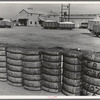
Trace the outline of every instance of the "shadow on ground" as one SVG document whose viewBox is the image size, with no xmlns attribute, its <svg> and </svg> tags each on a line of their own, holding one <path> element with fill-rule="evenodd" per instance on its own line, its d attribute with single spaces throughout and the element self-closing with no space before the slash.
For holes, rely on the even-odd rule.
<svg viewBox="0 0 100 100">
<path fill-rule="evenodd" d="M 90 33 L 83 33 L 81 34 L 86 35 L 97 38 L 100 38 L 100 34 L 99 36 L 93 35 Z"/>
<path fill-rule="evenodd" d="M 91 33 L 81 33 L 84 35 L 92 36 Z"/>
</svg>

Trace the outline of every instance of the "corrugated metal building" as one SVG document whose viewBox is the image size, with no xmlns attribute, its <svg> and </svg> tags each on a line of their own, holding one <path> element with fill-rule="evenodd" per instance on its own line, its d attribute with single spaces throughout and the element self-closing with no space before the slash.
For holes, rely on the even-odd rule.
<svg viewBox="0 0 100 100">
<path fill-rule="evenodd" d="M 80 26 L 82 22 L 89 22 L 87 21 L 91 20 L 95 18 L 97 14 L 72 14 L 70 17 L 70 21 L 74 22 L 76 27 L 79 27 Z"/>
<path fill-rule="evenodd" d="M 75 27 L 79 27 L 80 26 L 82 22 L 89 22 L 87 21 L 91 20 L 95 18 L 97 14 L 71 14 L 70 17 L 70 21 L 74 23 L 75 23 Z M 68 17 L 66 16 L 64 19 L 64 21 L 68 21 Z M 60 18 L 61 20 L 61 17 Z"/>
</svg>

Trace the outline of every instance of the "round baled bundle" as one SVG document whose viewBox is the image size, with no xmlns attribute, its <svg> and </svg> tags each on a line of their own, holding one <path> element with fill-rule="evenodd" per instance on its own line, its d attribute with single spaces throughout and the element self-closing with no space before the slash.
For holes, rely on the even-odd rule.
<svg viewBox="0 0 100 100">
<path fill-rule="evenodd" d="M 100 53 L 98 52 L 89 52 L 88 54 L 84 55 L 83 71 L 83 86 L 82 84 L 83 88 L 83 95 L 92 95 L 92 96 L 96 95 L 100 95 Z"/>
<path fill-rule="evenodd" d="M 32 90 L 30 91 L 34 90 L 33 91 L 37 90 L 41 90 L 41 54 L 40 50 L 35 48 L 31 48 L 31 49 L 28 48 L 24 50 L 23 53 L 23 58 L 22 56 L 23 64 L 23 87 L 28 90 Z"/>
<path fill-rule="evenodd" d="M 75 49 L 71 50 L 65 50 L 63 53 L 63 78 L 62 89 L 62 93 L 64 93 L 64 94 L 69 96 L 74 95 L 74 96 L 77 95 L 79 95 L 77 96 L 81 95 L 82 89 L 82 70 L 81 72 L 82 66 L 82 55 L 81 51 L 77 50 L 73 50 Z"/>
<path fill-rule="evenodd" d="M 6 81 L 7 79 L 6 64 L 6 46 L 4 45 L 0 45 L 0 81 Z"/>
<path fill-rule="evenodd" d="M 42 89 L 46 91 L 55 93 L 56 92 L 60 92 L 61 90 L 61 50 L 60 50 L 56 48 L 51 48 L 53 49 L 49 48 L 51 49 L 46 49 L 43 51 L 43 55 L 42 70 L 42 80 L 43 78 L 42 85 Z"/>
<path fill-rule="evenodd" d="M 7 49 L 7 80 L 8 84 L 15 86 L 22 86 L 22 54 L 23 48 L 18 46 L 8 46 Z"/>
<path fill-rule="evenodd" d="M 88 83 L 84 81 L 82 87 L 83 85 L 83 95 L 89 95 L 91 94 L 92 96 L 99 95 L 100 95 L 100 87 L 98 86 L 93 85 L 95 84 Z M 89 92 L 91 93 L 89 93 L 89 94 L 87 93 Z M 85 90 L 85 94 L 84 92 Z"/>
<path fill-rule="evenodd" d="M 83 89 L 82 92 L 83 90 L 83 95 L 86 96 L 100 96 L 100 95 L 92 93 L 87 90 Z"/>
</svg>

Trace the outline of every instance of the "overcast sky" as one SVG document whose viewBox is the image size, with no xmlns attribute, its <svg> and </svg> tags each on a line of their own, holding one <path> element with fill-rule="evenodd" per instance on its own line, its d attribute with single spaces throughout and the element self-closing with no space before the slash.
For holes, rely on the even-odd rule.
<svg viewBox="0 0 100 100">
<path fill-rule="evenodd" d="M 0 17 L 9 18 L 16 18 L 18 14 L 22 9 L 26 9 L 27 8 L 32 7 L 35 12 L 47 12 L 51 11 L 51 10 L 56 12 L 60 12 L 61 8 L 60 9 L 61 5 L 62 4 L 8 4 L 4 3 L 6 4 L 0 4 Z M 100 4 L 71 4 L 71 14 L 84 14 L 82 13 L 87 14 L 100 14 Z"/>
</svg>

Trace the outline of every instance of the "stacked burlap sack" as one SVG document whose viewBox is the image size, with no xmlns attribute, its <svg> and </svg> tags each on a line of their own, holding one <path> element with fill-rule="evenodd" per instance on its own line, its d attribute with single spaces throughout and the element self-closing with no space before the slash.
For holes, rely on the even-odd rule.
<svg viewBox="0 0 100 100">
<path fill-rule="evenodd" d="M 63 54 L 63 78 L 62 89 L 62 93 L 64 93 L 64 94 L 69 96 L 74 95 L 79 95 L 77 96 L 81 95 L 82 89 L 82 69 L 81 71 L 82 67 L 82 53 L 80 51 L 76 50 L 65 50 Z"/>
<path fill-rule="evenodd" d="M 6 69 L 6 46 L 4 45 L 0 45 L 0 81 L 6 81 L 7 79 L 7 75 L 6 72 L 7 74 Z"/>
<path fill-rule="evenodd" d="M 87 96 L 85 95 L 92 96 L 96 96 L 100 95 L 100 52 L 88 52 L 88 53 L 84 55 L 84 61 L 83 66 L 84 64 L 83 69 L 83 86 L 82 84 L 83 88 L 83 95 Z"/>
<path fill-rule="evenodd" d="M 43 78 L 42 85 L 42 89 L 49 92 L 60 92 L 61 90 L 61 51 L 57 49 L 53 48 L 51 49 L 46 49 L 43 51 L 43 55 L 42 70 L 42 80 Z"/>
<path fill-rule="evenodd" d="M 34 49 L 30 48 L 32 49 L 25 49 L 23 52 L 23 58 L 22 56 L 23 64 L 23 86 L 25 89 L 32 90 L 41 90 L 41 57 L 39 49 L 32 48 Z"/>
<path fill-rule="evenodd" d="M 16 47 L 12 46 L 8 46 L 7 49 L 7 81 L 10 85 L 17 86 L 22 86 L 22 48 L 20 47 L 14 46 Z"/>
</svg>

